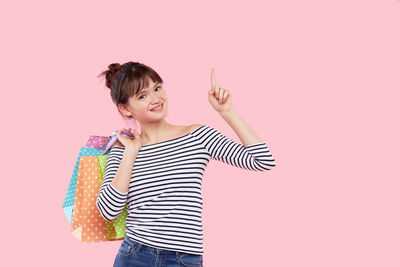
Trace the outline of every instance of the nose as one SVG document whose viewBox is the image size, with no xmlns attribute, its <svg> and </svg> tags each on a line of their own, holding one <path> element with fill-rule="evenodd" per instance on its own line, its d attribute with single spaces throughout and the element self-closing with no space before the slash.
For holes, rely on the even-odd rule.
<svg viewBox="0 0 400 267">
<path fill-rule="evenodd" d="M 150 102 L 154 104 L 157 104 L 162 102 L 160 98 L 160 97 L 155 95 L 155 92 L 153 92 L 149 95 L 151 95 L 151 100 Z"/>
</svg>

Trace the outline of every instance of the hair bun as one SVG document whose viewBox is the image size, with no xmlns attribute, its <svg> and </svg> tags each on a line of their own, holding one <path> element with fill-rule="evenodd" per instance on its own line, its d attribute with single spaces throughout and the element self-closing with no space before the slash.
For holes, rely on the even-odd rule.
<svg viewBox="0 0 400 267">
<path fill-rule="evenodd" d="M 105 83 L 107 87 L 111 89 L 112 82 L 115 77 L 117 73 L 125 73 L 135 69 L 136 66 L 141 66 L 141 64 L 142 63 L 129 61 L 121 65 L 122 64 L 117 63 L 113 63 L 108 66 L 108 70 L 106 70 L 101 73 L 100 73 L 98 77 L 105 76 L 106 83 L 105 81 Z"/>
<path fill-rule="evenodd" d="M 121 69 L 121 64 L 117 63 L 113 63 L 109 65 L 108 68 L 108 73 L 112 76 L 114 76 L 116 73 L 117 72 Z"/>
<path fill-rule="evenodd" d="M 107 87 L 111 89 L 111 84 L 114 77 L 117 72 L 121 70 L 121 64 L 117 63 L 113 63 L 108 66 L 108 70 L 103 71 L 98 77 L 105 76 L 106 83 L 105 81 L 105 83 Z"/>
</svg>

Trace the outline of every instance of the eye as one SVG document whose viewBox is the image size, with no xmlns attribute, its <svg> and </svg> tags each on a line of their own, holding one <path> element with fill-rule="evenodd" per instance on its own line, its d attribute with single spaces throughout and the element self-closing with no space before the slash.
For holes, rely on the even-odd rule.
<svg viewBox="0 0 400 267">
<path fill-rule="evenodd" d="M 158 88 L 160 88 L 160 90 L 157 90 L 158 91 L 156 92 L 160 91 L 161 89 L 161 86 L 157 86 L 155 89 L 155 90 Z M 142 99 L 142 96 L 144 96 L 144 94 L 140 96 L 139 99 Z"/>
</svg>

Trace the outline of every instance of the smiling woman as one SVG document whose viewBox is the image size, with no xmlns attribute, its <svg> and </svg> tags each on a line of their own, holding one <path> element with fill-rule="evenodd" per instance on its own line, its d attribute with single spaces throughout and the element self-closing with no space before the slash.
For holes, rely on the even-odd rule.
<svg viewBox="0 0 400 267">
<path fill-rule="evenodd" d="M 96 204 L 103 218 L 109 221 L 115 220 L 122 212 L 127 202 L 128 212 L 126 223 L 125 238 L 122 242 L 113 266 L 151 266 L 156 262 L 165 263 L 163 267 L 182 266 L 202 267 L 203 259 L 202 196 L 202 178 L 206 168 L 211 159 L 218 160 L 236 167 L 254 171 L 266 171 L 275 166 L 275 161 L 267 146 L 232 110 L 230 93 L 216 85 L 209 93 L 210 104 L 230 123 L 246 145 L 241 144 L 223 135 L 216 129 L 205 124 L 194 124 L 187 126 L 172 125 L 165 121 L 168 109 L 168 99 L 161 77 L 151 68 L 136 62 L 128 62 L 122 65 L 116 63 L 109 65 L 109 70 L 102 73 L 106 78 L 106 84 L 111 90 L 111 96 L 119 111 L 125 117 L 134 118 L 141 124 L 141 134 L 134 130 L 134 139 L 117 134 L 119 143 L 111 148 L 107 161 L 102 184 L 96 200 Z M 211 79 L 215 84 L 214 74 Z"/>
<path fill-rule="evenodd" d="M 126 108 L 131 97 L 135 95 L 135 100 L 142 100 L 150 90 L 148 90 L 149 87 L 155 90 L 161 90 L 161 85 L 163 82 L 162 78 L 151 68 L 143 64 L 136 62 L 128 62 L 122 65 L 118 63 L 110 64 L 107 70 L 100 73 L 99 77 L 105 76 L 106 80 L 106 85 L 110 90 L 112 101 L 116 104 L 121 115 L 129 118 L 133 118 L 133 114 L 125 114 L 120 110 Z"/>
</svg>

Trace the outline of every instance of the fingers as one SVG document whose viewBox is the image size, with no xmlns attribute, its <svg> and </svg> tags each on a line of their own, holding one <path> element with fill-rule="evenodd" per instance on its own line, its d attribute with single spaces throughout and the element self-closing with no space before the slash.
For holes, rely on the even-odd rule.
<svg viewBox="0 0 400 267">
<path fill-rule="evenodd" d="M 222 103 L 223 99 L 223 95 L 225 91 L 225 90 L 221 88 L 218 95 L 219 102 Z"/>
<path fill-rule="evenodd" d="M 219 88 L 219 86 L 217 91 L 216 89 L 214 94 L 219 103 L 221 103 L 225 102 L 230 93 L 229 91 L 223 88 Z"/>
<path fill-rule="evenodd" d="M 214 68 L 212 68 L 211 73 L 211 86 L 213 89 L 216 83 L 215 79 L 215 75 Z"/>
<path fill-rule="evenodd" d="M 220 91 L 220 88 L 218 84 L 215 84 L 214 89 L 214 94 L 217 98 L 218 99 Z"/>
<path fill-rule="evenodd" d="M 139 134 L 138 133 L 135 128 L 134 130 L 133 128 L 133 131 L 132 132 L 135 137 L 136 138 L 137 138 Z"/>
<path fill-rule="evenodd" d="M 212 68 L 211 73 L 211 91 L 218 99 L 218 97 L 220 93 L 220 88 L 218 84 L 216 83 L 215 76 L 215 68 Z"/>
<path fill-rule="evenodd" d="M 224 92 L 222 98 L 222 102 L 225 102 L 229 94 L 229 91 L 228 90 L 224 90 Z"/>
<path fill-rule="evenodd" d="M 224 90 L 216 83 L 215 74 L 215 68 L 212 68 L 211 73 L 211 88 L 210 93 L 214 95 L 219 101 L 221 104 L 223 97 L 223 93 L 224 95 L 225 90 Z"/>
<path fill-rule="evenodd" d="M 117 134 L 123 135 L 122 134 L 122 132 L 127 132 L 132 133 L 132 128 L 123 128 L 119 130 L 118 130 Z"/>
</svg>

